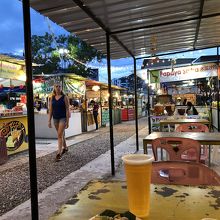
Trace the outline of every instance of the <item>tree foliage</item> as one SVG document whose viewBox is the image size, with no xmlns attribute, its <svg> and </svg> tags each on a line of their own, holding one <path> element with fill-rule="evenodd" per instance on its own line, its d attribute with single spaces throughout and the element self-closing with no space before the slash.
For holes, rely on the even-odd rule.
<svg viewBox="0 0 220 220">
<path fill-rule="evenodd" d="M 32 35 L 32 57 L 34 62 L 41 65 L 35 69 L 34 73 L 39 74 L 43 73 L 46 74 L 50 74 L 60 72 L 70 72 L 79 75 L 83 76 L 88 77 L 90 73 L 90 69 L 84 65 L 88 63 L 95 59 L 100 62 L 104 57 L 100 52 L 88 45 L 76 36 L 72 35 L 63 35 L 55 36 L 47 33 L 43 36 Z"/>
</svg>

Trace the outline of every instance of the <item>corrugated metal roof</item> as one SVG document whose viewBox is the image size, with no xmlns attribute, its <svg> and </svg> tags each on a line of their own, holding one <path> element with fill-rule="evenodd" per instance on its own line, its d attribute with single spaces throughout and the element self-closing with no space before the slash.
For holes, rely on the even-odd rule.
<svg viewBox="0 0 220 220">
<path fill-rule="evenodd" d="M 48 0 L 30 0 L 31 6 L 42 14 L 48 17 L 59 25 L 63 27 L 68 31 L 75 34 L 92 46 L 106 54 L 106 31 L 114 35 L 111 39 L 111 58 L 119 58 L 131 56 L 112 38 L 117 38 L 130 52 L 135 57 L 143 55 L 151 55 L 153 51 L 157 54 L 162 53 L 190 50 L 195 48 L 214 47 L 219 45 L 220 27 L 220 1 L 218 0 L 133 0 Z M 89 16 L 93 16 L 94 20 Z M 97 22 L 102 25 L 100 27 Z M 85 13 L 82 9 L 85 9 Z"/>
</svg>

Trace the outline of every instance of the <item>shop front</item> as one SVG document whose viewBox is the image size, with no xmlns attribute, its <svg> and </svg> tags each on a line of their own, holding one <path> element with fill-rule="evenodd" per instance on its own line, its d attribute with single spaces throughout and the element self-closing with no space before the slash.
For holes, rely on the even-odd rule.
<svg viewBox="0 0 220 220">
<path fill-rule="evenodd" d="M 108 85 L 105 83 L 103 83 L 92 80 L 87 80 L 86 83 L 86 97 L 88 101 L 88 121 L 90 117 L 92 122 L 93 118 L 92 113 L 92 105 L 89 103 L 93 100 L 99 104 L 99 114 L 98 116 L 99 126 L 109 126 L 109 107 L 108 98 L 109 100 Z M 113 97 L 112 101 L 113 105 L 112 112 L 113 121 L 112 119 L 113 124 L 116 124 L 121 123 L 121 96 L 120 91 L 124 89 L 117 86 L 112 85 L 112 97 Z M 92 124 L 91 124 L 93 127 L 88 127 L 89 130 L 92 129 L 96 125 Z"/>
<path fill-rule="evenodd" d="M 24 71 L 25 65 L 24 61 L 10 58 L 11 57 L 3 56 L 1 54 L 0 58 L 3 60 L 0 60 L 0 134 L 5 140 L 7 150 L 7 154 L 9 155 L 26 150 L 28 147 L 28 139 L 27 116 L 26 101 L 25 78 L 25 73 Z"/>
<path fill-rule="evenodd" d="M 160 120 L 163 120 L 168 117 L 191 118 L 202 118 L 206 119 L 211 120 L 211 114 L 214 110 L 210 107 L 213 100 L 213 94 L 215 93 L 217 73 L 218 66 L 214 63 L 208 63 L 208 64 L 189 66 L 181 67 L 177 67 L 173 69 L 156 70 L 150 71 L 150 79 L 157 77 L 159 81 L 150 84 L 151 97 L 150 97 L 152 109 L 151 107 L 151 125 L 152 131 L 156 131 L 159 129 L 158 124 Z M 195 107 L 198 112 L 198 115 L 190 115 L 186 113 L 187 106 L 187 102 L 191 102 Z"/>
</svg>

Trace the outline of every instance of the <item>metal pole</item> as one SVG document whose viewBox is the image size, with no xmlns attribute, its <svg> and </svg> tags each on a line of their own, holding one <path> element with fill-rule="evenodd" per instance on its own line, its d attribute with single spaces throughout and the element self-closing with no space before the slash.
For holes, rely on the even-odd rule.
<svg viewBox="0 0 220 220">
<path fill-rule="evenodd" d="M 115 175 L 115 169 L 114 152 L 114 143 L 113 130 L 112 113 L 112 96 L 111 79 L 111 69 L 110 52 L 110 37 L 108 33 L 106 33 L 106 37 L 107 51 L 107 61 L 108 79 L 108 84 L 109 102 L 109 114 L 110 132 L 110 140 L 111 158 L 111 167 L 112 175 Z"/>
<path fill-rule="evenodd" d="M 149 88 L 150 80 L 150 73 L 148 70 L 147 74 L 148 80 L 147 87 L 148 97 L 147 95 L 148 101 L 147 107 L 148 115 L 148 128 L 149 126 L 148 130 L 149 128 L 149 134 L 151 134 L 151 120 L 150 116 L 151 118 L 150 113 L 150 86 Z"/>
<path fill-rule="evenodd" d="M 220 111 L 219 104 L 219 100 L 220 102 L 219 97 L 219 78 L 217 75 L 217 83 L 218 81 L 217 85 L 218 89 L 217 87 L 217 114 L 218 128 L 218 133 L 220 130 L 220 124 L 219 109 Z M 217 63 L 219 69 L 219 47 L 217 47 Z"/>
<path fill-rule="evenodd" d="M 100 114 L 101 128 L 102 126 L 102 96 L 101 92 L 102 90 L 101 91 L 102 88 L 100 84 Z"/>
<path fill-rule="evenodd" d="M 126 111 L 127 115 L 127 122 L 129 120 L 129 116 L 128 112 L 129 108 L 129 97 L 128 99 L 129 93 L 127 88 L 127 98 L 126 102 L 127 106 L 127 113 Z"/>
<path fill-rule="evenodd" d="M 136 150 L 139 151 L 139 147 L 138 132 L 138 104 L 137 89 L 137 81 L 136 66 L 136 61 L 135 57 L 133 57 L 134 61 L 134 82 L 135 98 L 135 116 L 136 132 Z"/>
<path fill-rule="evenodd" d="M 27 77 L 26 84 L 27 105 L 28 123 L 28 135 L 29 139 L 28 143 L 29 149 L 29 165 L 30 179 L 31 201 L 31 212 L 32 220 L 38 220 L 38 200 L 37 179 L 36 157 L 35 135 L 34 109 L 33 94 L 32 73 L 32 66 L 31 45 L 31 34 L 30 13 L 30 4 L 29 0 L 24 0 L 26 1 L 22 1 L 23 5 L 23 12 L 24 34 L 25 55 L 26 73 L 26 79 Z"/>
</svg>

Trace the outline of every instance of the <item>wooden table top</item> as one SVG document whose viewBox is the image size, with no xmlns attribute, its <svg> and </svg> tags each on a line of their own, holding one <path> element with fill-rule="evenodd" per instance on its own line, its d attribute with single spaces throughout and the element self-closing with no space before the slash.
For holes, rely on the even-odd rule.
<svg viewBox="0 0 220 220">
<path fill-rule="evenodd" d="M 200 220 L 204 218 L 210 218 L 219 219 L 220 213 L 220 202 L 219 204 L 220 187 L 198 187 L 188 186 L 166 185 L 159 185 L 151 184 L 150 207 L 150 215 L 144 220 L 181 220 L 185 219 L 190 220 Z M 123 213 L 128 210 L 127 191 L 126 182 L 122 181 L 96 181 L 89 184 L 76 196 L 70 199 L 66 204 L 62 206 L 60 210 L 49 219 L 52 220 L 79 220 L 89 220 L 91 217 L 101 213 L 107 209 L 112 210 L 118 213 Z"/>
<path fill-rule="evenodd" d="M 160 124 L 176 124 L 191 123 L 196 123 L 209 124 L 209 121 L 206 119 L 168 119 L 166 120 L 160 120 Z"/>
<path fill-rule="evenodd" d="M 154 132 L 144 138 L 143 140 L 144 144 L 150 144 L 154 139 L 164 137 L 173 137 L 188 138 L 196 140 L 200 142 L 201 144 L 206 145 L 220 145 L 220 133 L 216 132 Z"/>
</svg>

